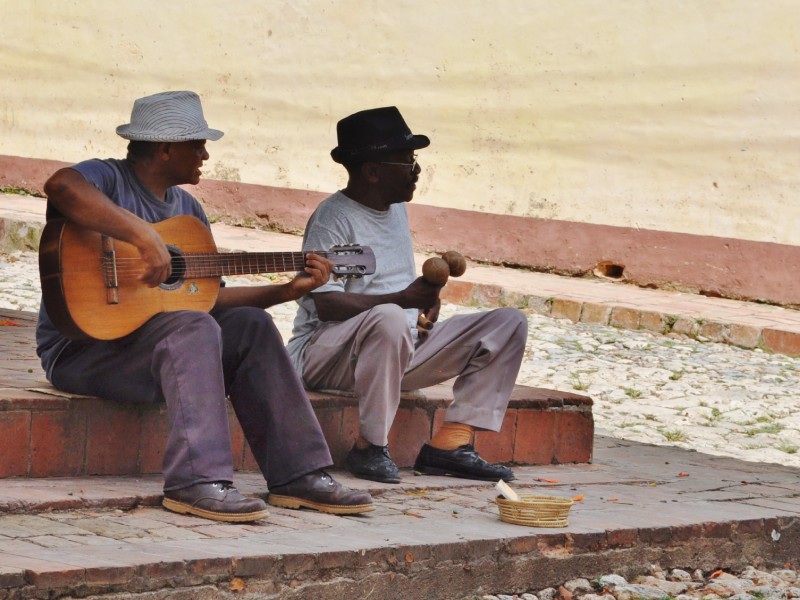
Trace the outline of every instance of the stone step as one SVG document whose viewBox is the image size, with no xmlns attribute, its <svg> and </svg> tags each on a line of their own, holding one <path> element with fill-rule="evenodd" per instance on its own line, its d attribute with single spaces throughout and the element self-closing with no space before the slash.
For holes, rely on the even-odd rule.
<svg viewBox="0 0 800 600">
<path fill-rule="evenodd" d="M 167 430 L 165 406 L 120 404 L 95 398 L 70 395 L 55 390 L 44 378 L 34 347 L 35 314 L 0 309 L 0 332 L 0 440 L 0 477 L 55 477 L 93 475 L 131 475 L 160 473 Z M 591 398 L 576 394 L 516 385 L 501 431 L 476 434 L 476 448 L 489 461 L 531 465 L 591 462 L 594 429 Z M 443 421 L 446 408 L 452 398 L 452 385 L 446 383 L 403 396 L 390 436 L 390 452 L 400 468 L 412 466 L 418 450 Z M 329 444 L 336 466 L 341 465 L 357 434 L 358 408 L 355 398 L 333 393 L 309 392 L 310 398 Z M 252 471 L 258 469 L 231 408 L 230 417 L 235 469 L 242 471 Z"/>
<path fill-rule="evenodd" d="M 95 398 L 64 394 L 47 385 L 23 389 L 0 389 L 0 439 L 5 440 L 0 452 L 0 477 L 55 477 L 89 475 L 128 475 L 160 473 L 168 422 L 164 405 L 120 404 Z M 593 434 L 592 401 L 588 397 L 542 389 L 516 386 L 500 433 L 477 433 L 476 448 L 488 461 L 521 464 L 591 463 Z M 443 384 L 403 397 L 390 437 L 390 452 L 400 468 L 412 466 L 418 450 L 443 420 L 447 405 L 452 397 L 452 387 Z M 336 466 L 341 466 L 347 452 L 355 440 L 358 427 L 358 410 L 355 398 L 327 393 L 309 392 L 311 400 L 330 447 Z M 229 412 L 235 469 L 242 471 L 258 470 L 231 408 Z"/>
<path fill-rule="evenodd" d="M 376 509 L 368 514 L 341 517 L 310 511 L 270 507 L 270 516 L 256 523 L 217 523 L 160 509 L 161 477 L 6 478 L 0 494 L 0 598 L 141 598 L 264 598 L 338 600 L 342 598 L 396 598 L 411 599 L 480 597 L 485 594 L 519 594 L 559 585 L 577 575 L 591 579 L 613 572 L 631 579 L 656 563 L 666 571 L 673 568 L 727 569 L 749 564 L 782 565 L 796 561 L 800 548 L 796 501 L 800 488 L 797 469 L 706 455 L 677 448 L 653 446 L 598 436 L 593 465 L 520 466 L 512 486 L 520 492 L 574 498 L 566 528 L 527 527 L 500 521 L 493 483 L 414 475 L 405 471 L 401 485 L 377 484 L 333 472 L 344 485 L 372 492 Z M 235 484 L 246 495 L 266 496 L 266 486 L 258 473 L 236 473 Z"/>
</svg>

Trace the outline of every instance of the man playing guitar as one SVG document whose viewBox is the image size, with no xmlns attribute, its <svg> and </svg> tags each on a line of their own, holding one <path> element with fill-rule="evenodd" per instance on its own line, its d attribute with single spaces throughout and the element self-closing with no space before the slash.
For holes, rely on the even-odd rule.
<svg viewBox="0 0 800 600">
<path fill-rule="evenodd" d="M 49 380 L 60 390 L 123 402 L 166 402 L 170 431 L 164 455 L 164 506 L 170 510 L 222 521 L 252 521 L 268 515 L 262 499 L 242 497 L 233 485 L 233 469 L 226 402 L 229 397 L 253 454 L 267 482 L 270 504 L 295 508 L 302 506 L 335 514 L 363 513 L 373 509 L 370 494 L 345 489 L 324 471 L 332 462 L 329 450 L 301 382 L 293 370 L 279 334 L 265 308 L 300 297 L 328 281 L 332 266 L 326 258 L 309 252 L 303 269 L 287 284 L 249 287 L 221 287 L 211 310 L 173 310 L 158 313 L 130 333 L 119 338 L 87 341 L 70 339 L 55 326 L 43 301 L 37 331 L 37 350 Z M 48 219 L 59 217 L 137 249 L 140 268 L 137 277 L 142 286 L 153 288 L 167 283 L 174 271 L 170 251 L 153 225 L 180 215 L 194 216 L 208 227 L 208 220 L 198 201 L 178 185 L 199 183 L 202 163 L 209 159 L 205 141 L 219 139 L 224 133 L 207 126 L 197 93 L 180 91 L 161 93 L 135 100 L 130 122 L 117 128 L 118 135 L 130 141 L 125 160 L 91 160 L 57 171 L 44 185 L 48 200 Z"/>
</svg>

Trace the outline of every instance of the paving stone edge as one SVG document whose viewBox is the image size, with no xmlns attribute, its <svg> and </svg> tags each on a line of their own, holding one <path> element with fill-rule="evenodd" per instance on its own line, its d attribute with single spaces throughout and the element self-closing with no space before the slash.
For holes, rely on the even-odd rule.
<svg viewBox="0 0 800 600">
<path fill-rule="evenodd" d="M 763 327 L 726 320 L 703 319 L 689 313 L 668 314 L 620 304 L 591 302 L 566 296 L 560 297 L 524 293 L 493 284 L 455 280 L 451 280 L 442 293 L 443 300 L 457 304 L 486 307 L 512 307 L 529 310 L 548 317 L 567 319 L 576 323 L 596 324 L 630 330 L 641 330 L 663 335 L 681 335 L 703 342 L 713 342 L 727 344 L 745 349 L 756 349 L 793 356 L 800 356 L 800 333 L 779 327 Z M 36 251 L 43 225 L 0 216 L 0 252 L 27 251 Z"/>
<path fill-rule="evenodd" d="M 5 597 L 3 590 L 14 588 L 15 598 L 109 596 L 125 593 L 125 598 L 200 597 L 228 598 L 245 597 L 338 600 L 344 597 L 410 598 L 461 598 L 478 590 L 526 590 L 534 580 L 539 587 L 555 586 L 579 573 L 590 579 L 612 571 L 628 578 L 644 573 L 655 563 L 666 569 L 693 565 L 703 570 L 740 568 L 751 562 L 766 561 L 775 565 L 792 560 L 800 542 L 800 526 L 796 518 L 772 518 L 634 529 L 622 527 L 601 532 L 567 533 L 540 532 L 508 538 L 475 539 L 459 542 L 398 543 L 392 546 L 356 542 L 351 549 L 327 551 L 317 548 L 312 552 L 280 545 L 271 551 L 262 539 L 212 540 L 213 544 L 184 543 L 164 544 L 148 553 L 145 543 L 124 553 L 126 559 L 138 556 L 132 563 L 77 566 L 78 556 L 65 551 L 58 562 L 48 563 L 43 555 L 41 565 L 34 569 L 6 565 L 0 572 L 0 597 Z M 776 545 L 766 532 L 781 530 L 784 543 Z M 113 561 L 115 553 L 110 549 L 107 558 Z"/>
</svg>

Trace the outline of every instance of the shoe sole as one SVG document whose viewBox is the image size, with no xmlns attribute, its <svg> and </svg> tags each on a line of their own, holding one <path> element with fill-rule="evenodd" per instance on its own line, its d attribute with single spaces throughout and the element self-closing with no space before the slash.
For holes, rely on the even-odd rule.
<svg viewBox="0 0 800 600">
<path fill-rule="evenodd" d="M 278 507 L 293 509 L 299 509 L 303 507 L 325 513 L 339 515 L 358 514 L 373 511 L 375 507 L 371 504 L 347 505 L 335 505 L 320 503 L 289 496 L 270 494 L 267 500 L 270 505 Z"/>
<path fill-rule="evenodd" d="M 423 469 L 417 468 L 415 467 L 413 471 L 415 475 L 446 476 L 458 478 L 482 481 L 491 481 L 496 482 L 501 478 L 491 477 L 481 477 L 462 474 L 444 469 L 432 467 L 427 467 Z M 510 479 L 503 479 L 503 481 L 509 482 L 514 480 L 516 478 L 512 476 Z"/>
<path fill-rule="evenodd" d="M 250 522 L 266 518 L 269 514 L 269 510 L 264 510 L 247 513 L 225 513 L 207 510 L 192 506 L 185 503 L 166 498 L 162 499 L 162 506 L 168 510 L 180 514 L 188 514 L 216 521 L 225 522 Z"/>
<path fill-rule="evenodd" d="M 350 464 L 346 464 L 345 467 L 349 473 L 358 478 L 375 482 L 395 484 L 401 483 L 401 478 L 399 477 L 383 478 L 368 472 L 361 471 L 351 468 Z"/>
<path fill-rule="evenodd" d="M 351 471 L 349 471 L 353 476 L 362 479 L 381 483 L 398 484 L 402 482 L 401 478 L 381 478 Z"/>
</svg>

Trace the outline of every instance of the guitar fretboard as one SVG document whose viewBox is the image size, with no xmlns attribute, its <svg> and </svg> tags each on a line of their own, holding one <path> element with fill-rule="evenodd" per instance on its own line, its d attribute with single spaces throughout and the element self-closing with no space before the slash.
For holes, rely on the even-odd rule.
<svg viewBox="0 0 800 600">
<path fill-rule="evenodd" d="M 266 273 L 294 272 L 305 268 L 305 252 L 289 252 L 251 253 L 188 254 L 173 258 L 173 262 L 185 265 L 185 275 L 189 277 L 204 277 Z M 318 255 L 327 256 L 328 252 L 314 251 Z"/>
</svg>

